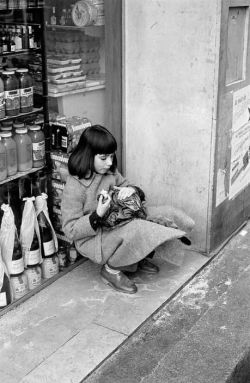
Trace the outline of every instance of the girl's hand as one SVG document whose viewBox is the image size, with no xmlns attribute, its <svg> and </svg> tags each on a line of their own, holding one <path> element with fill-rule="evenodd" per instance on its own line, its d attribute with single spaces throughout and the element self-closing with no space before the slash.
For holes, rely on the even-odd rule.
<svg viewBox="0 0 250 383">
<path fill-rule="evenodd" d="M 111 200 L 111 198 L 109 194 L 107 193 L 106 192 L 104 196 L 104 194 L 100 194 L 97 207 L 96 212 L 97 213 L 99 217 L 103 217 L 108 210 L 110 206 Z"/>
<path fill-rule="evenodd" d="M 118 197 L 118 199 L 124 199 L 129 197 L 133 194 L 135 193 L 135 189 L 132 187 L 120 187 L 114 186 L 114 189 L 119 190 Z"/>
</svg>

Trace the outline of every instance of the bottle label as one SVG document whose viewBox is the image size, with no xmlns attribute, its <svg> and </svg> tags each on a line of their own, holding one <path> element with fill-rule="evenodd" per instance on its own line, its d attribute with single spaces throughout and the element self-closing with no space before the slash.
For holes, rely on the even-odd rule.
<svg viewBox="0 0 250 383">
<path fill-rule="evenodd" d="M 24 275 L 20 275 L 20 276 L 10 278 L 13 289 L 15 299 L 18 299 L 24 296 L 28 291 L 28 287 L 27 280 Z"/>
<path fill-rule="evenodd" d="M 66 148 L 67 150 L 68 144 L 68 137 L 66 136 L 62 136 L 61 139 L 61 146 L 62 148 Z"/>
<path fill-rule="evenodd" d="M 17 165 L 17 155 L 16 148 L 10 148 L 8 149 L 7 147 L 7 159 L 8 167 L 16 167 Z"/>
<path fill-rule="evenodd" d="M 28 285 L 30 290 L 31 290 L 41 285 L 41 268 L 39 267 L 35 267 L 33 268 L 28 268 L 26 271 L 27 276 L 28 280 Z"/>
<path fill-rule="evenodd" d="M 1 292 L 0 295 L 0 307 L 8 306 L 7 305 L 7 301 L 6 292 Z"/>
<path fill-rule="evenodd" d="M 32 144 L 33 150 L 33 161 L 44 160 L 45 156 L 45 143 L 44 141 L 40 141 L 42 142 L 34 143 Z"/>
<path fill-rule="evenodd" d="M 1 92 L 0 95 L 0 119 L 4 118 L 5 116 L 5 103 L 4 96 L 4 92 Z"/>
<path fill-rule="evenodd" d="M 33 37 L 29 37 L 29 48 L 33 49 L 35 47 L 34 44 L 34 38 Z"/>
<path fill-rule="evenodd" d="M 22 38 L 18 36 L 15 37 L 16 51 L 21 50 L 22 50 Z"/>
<path fill-rule="evenodd" d="M 24 270 L 24 263 L 23 258 L 21 258 L 17 260 L 13 260 L 11 261 L 9 273 L 13 275 L 22 273 Z"/>
<path fill-rule="evenodd" d="M 53 239 L 48 242 L 43 242 L 44 256 L 46 257 L 51 255 L 55 253 L 56 251 L 54 241 Z"/>
<path fill-rule="evenodd" d="M 39 263 L 40 261 L 40 251 L 38 248 L 37 250 L 33 250 L 27 251 L 27 265 L 34 265 Z"/>
<path fill-rule="evenodd" d="M 58 259 L 57 257 L 54 257 L 50 258 L 46 258 L 43 260 L 42 267 L 43 277 L 47 279 L 48 278 L 50 278 L 59 273 L 59 264 Z"/>
<path fill-rule="evenodd" d="M 19 110 L 20 106 L 20 102 L 19 89 L 14 89 L 16 90 L 6 91 L 4 92 L 5 104 L 6 111 L 7 110 Z"/>
<path fill-rule="evenodd" d="M 32 107 L 33 107 L 33 87 L 30 87 L 26 88 L 21 88 L 20 91 L 20 100 L 21 108 Z"/>
<path fill-rule="evenodd" d="M 0 109 L 4 108 L 4 92 L 1 92 L 0 95 Z"/>
</svg>

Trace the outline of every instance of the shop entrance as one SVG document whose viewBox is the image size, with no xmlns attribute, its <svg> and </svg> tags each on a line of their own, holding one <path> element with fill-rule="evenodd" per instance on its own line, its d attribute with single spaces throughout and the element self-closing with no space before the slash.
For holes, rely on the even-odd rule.
<svg viewBox="0 0 250 383">
<path fill-rule="evenodd" d="M 211 229 L 210 248 L 215 248 L 225 240 L 249 217 L 250 209 L 250 24 L 249 20 L 250 6 L 250 0 L 243 1 L 237 0 L 222 1 L 221 35 L 219 81 L 216 148 L 214 171 L 214 184 Z"/>
</svg>

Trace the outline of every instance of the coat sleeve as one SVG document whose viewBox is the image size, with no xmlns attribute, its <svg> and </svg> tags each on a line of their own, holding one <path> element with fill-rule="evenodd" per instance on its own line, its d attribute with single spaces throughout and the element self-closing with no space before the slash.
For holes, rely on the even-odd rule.
<svg viewBox="0 0 250 383">
<path fill-rule="evenodd" d="M 69 240 L 74 241 L 88 237 L 95 236 L 97 233 L 90 224 L 89 218 L 90 214 L 83 215 L 83 208 L 85 200 L 85 188 L 81 186 L 77 180 L 72 177 L 68 177 L 63 193 L 61 208 L 62 218 L 62 228 L 64 233 Z"/>
</svg>

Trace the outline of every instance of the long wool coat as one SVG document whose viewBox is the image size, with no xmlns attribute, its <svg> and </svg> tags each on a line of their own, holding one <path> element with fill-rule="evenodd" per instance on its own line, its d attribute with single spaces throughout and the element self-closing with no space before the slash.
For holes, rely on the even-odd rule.
<svg viewBox="0 0 250 383">
<path fill-rule="evenodd" d="M 150 252 L 163 243 L 172 239 L 181 237 L 186 234 L 184 231 L 163 226 L 155 223 L 140 219 L 135 219 L 124 224 L 111 229 L 100 227 L 95 231 L 90 225 L 89 216 L 97 207 L 97 196 L 103 189 L 108 191 L 114 186 L 128 186 L 129 182 L 118 172 L 112 173 L 110 172 L 104 175 L 94 173 L 90 180 L 82 179 L 69 175 L 63 193 L 61 209 L 62 214 L 63 230 L 66 236 L 75 243 L 76 249 L 84 256 L 96 263 L 104 264 L 108 261 L 109 265 L 115 267 L 131 265 L 146 257 Z"/>
</svg>

